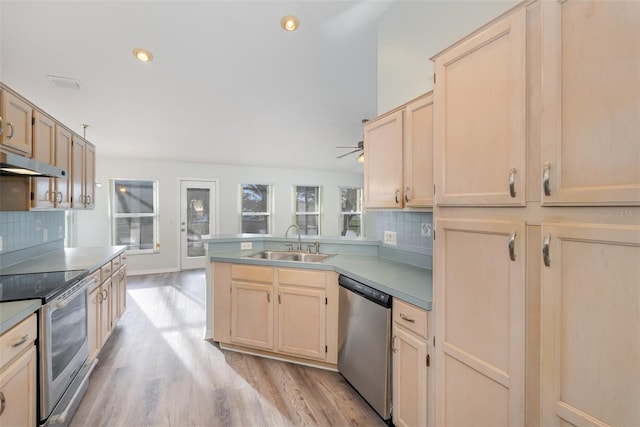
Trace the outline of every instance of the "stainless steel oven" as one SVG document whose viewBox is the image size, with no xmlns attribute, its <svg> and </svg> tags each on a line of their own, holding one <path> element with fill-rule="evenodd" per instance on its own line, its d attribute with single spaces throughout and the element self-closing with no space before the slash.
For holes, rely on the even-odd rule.
<svg viewBox="0 0 640 427">
<path fill-rule="evenodd" d="M 40 363 L 40 424 L 48 426 L 67 426 L 87 387 L 89 374 L 96 364 L 88 364 L 88 287 L 97 280 L 94 276 L 79 281 L 71 286 L 62 293 L 41 307 L 39 319 L 40 325 L 39 347 Z"/>
</svg>

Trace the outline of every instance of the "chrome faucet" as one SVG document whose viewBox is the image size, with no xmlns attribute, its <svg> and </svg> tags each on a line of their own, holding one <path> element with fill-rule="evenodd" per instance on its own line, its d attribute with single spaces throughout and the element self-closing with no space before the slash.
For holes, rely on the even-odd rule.
<svg viewBox="0 0 640 427">
<path fill-rule="evenodd" d="M 295 227 L 297 232 L 298 240 L 298 251 L 302 251 L 301 244 L 301 238 L 299 230 L 299 227 L 295 224 L 291 224 L 287 229 L 285 233 L 285 240 L 288 236 L 288 232 L 292 229 L 291 228 Z M 290 251 L 292 249 L 292 245 L 289 244 Z"/>
</svg>

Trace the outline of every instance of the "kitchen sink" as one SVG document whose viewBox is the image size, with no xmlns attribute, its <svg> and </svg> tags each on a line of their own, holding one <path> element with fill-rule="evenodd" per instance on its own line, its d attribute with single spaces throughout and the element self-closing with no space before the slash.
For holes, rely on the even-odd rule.
<svg viewBox="0 0 640 427">
<path fill-rule="evenodd" d="M 333 256 L 333 254 L 316 254 L 304 252 L 276 251 L 272 250 L 266 250 L 245 256 L 245 258 L 285 261 L 308 262 L 321 262 Z"/>
</svg>

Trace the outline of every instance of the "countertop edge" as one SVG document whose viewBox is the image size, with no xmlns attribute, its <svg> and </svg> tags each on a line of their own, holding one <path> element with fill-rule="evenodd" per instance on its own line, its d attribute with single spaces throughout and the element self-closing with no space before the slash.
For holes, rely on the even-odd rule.
<svg viewBox="0 0 640 427">
<path fill-rule="evenodd" d="M 3 334 L 21 322 L 35 312 L 41 307 L 41 299 L 32 299 L 28 300 L 9 302 L 0 303 L 0 334 Z"/>
</svg>

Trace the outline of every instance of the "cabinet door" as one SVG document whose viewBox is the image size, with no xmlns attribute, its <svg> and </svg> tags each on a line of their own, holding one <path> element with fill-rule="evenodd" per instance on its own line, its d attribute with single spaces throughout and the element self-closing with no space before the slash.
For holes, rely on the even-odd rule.
<svg viewBox="0 0 640 427">
<path fill-rule="evenodd" d="M 625 226 L 619 225 L 543 223 L 542 230 L 545 241 L 544 247 L 548 257 L 543 263 L 541 279 L 541 424 L 547 426 L 635 426 L 640 425 L 640 335 L 640 226 Z"/>
<path fill-rule="evenodd" d="M 19 153 L 27 157 L 31 157 L 32 153 L 32 109 L 30 105 L 8 91 L 0 89 L 1 94 L 0 101 L 0 116 L 2 121 L 0 131 L 0 145 L 10 151 Z"/>
<path fill-rule="evenodd" d="M 274 321 L 273 286 L 262 284 L 232 281 L 231 341 L 238 344 L 270 350 L 274 349 Z"/>
<path fill-rule="evenodd" d="M 83 193 L 84 189 L 85 164 L 84 159 L 85 141 L 81 138 L 74 134 L 72 137 L 72 153 L 71 157 L 72 161 L 71 168 L 71 207 L 74 209 L 80 209 L 84 207 L 85 194 Z"/>
<path fill-rule="evenodd" d="M 491 425 L 495 426 L 524 425 L 525 320 L 525 223 L 520 221 L 437 219 L 434 266 L 435 300 L 438 300 L 436 343 L 436 411 L 437 425 L 456 426 Z"/>
<path fill-rule="evenodd" d="M 525 43 L 526 19 L 524 7 L 435 58 L 434 111 L 434 177 L 436 188 L 435 202 L 440 206 L 449 205 L 507 206 L 525 204 L 526 100 L 526 79 L 525 72 L 526 48 Z"/>
<path fill-rule="evenodd" d="M 118 272 L 119 277 L 118 296 L 118 312 L 117 317 L 120 318 L 123 314 L 126 309 L 126 290 L 127 286 L 126 269 L 126 265 L 123 265 Z"/>
<path fill-rule="evenodd" d="M 111 328 L 112 330 L 114 328 L 119 318 L 119 308 L 120 304 L 119 301 L 120 289 L 120 278 L 119 271 L 115 271 L 111 278 L 111 281 L 109 285 L 110 305 L 110 314 L 109 312 Z"/>
<path fill-rule="evenodd" d="M 100 348 L 105 344 L 111 333 L 112 329 L 111 306 L 113 303 L 113 296 L 111 293 L 111 280 L 110 278 L 105 281 L 100 286 L 103 297 L 100 307 L 100 337 L 101 341 Z"/>
<path fill-rule="evenodd" d="M 405 126 L 404 139 L 404 195 L 406 207 L 433 207 L 433 97 L 430 95 L 408 104 L 405 110 L 404 122 Z"/>
<path fill-rule="evenodd" d="M 2 411 L 0 411 L 0 425 L 5 426 L 36 426 L 36 347 L 31 345 L 29 349 L 6 367 L 0 373 L 0 396 Z"/>
<path fill-rule="evenodd" d="M 326 356 L 326 314 L 325 289 L 318 289 L 284 286 L 279 286 L 278 291 L 278 351 L 314 359 L 325 360 Z"/>
<path fill-rule="evenodd" d="M 419 337 L 394 324 L 393 331 L 393 422 L 397 427 L 427 426 L 427 345 L 425 339 Z"/>
<path fill-rule="evenodd" d="M 72 137 L 71 132 L 63 127 L 56 124 L 55 164 L 58 167 L 62 168 L 67 174 L 65 178 L 57 178 L 54 180 L 55 198 L 55 206 L 58 208 L 69 208 L 71 205 L 71 169 Z"/>
<path fill-rule="evenodd" d="M 52 165 L 55 164 L 55 149 L 56 127 L 55 122 L 47 116 L 34 109 L 33 114 L 34 119 L 33 134 L 33 159 L 39 162 Z M 53 194 L 54 188 L 53 179 L 44 177 L 31 178 L 32 208 L 51 208 L 54 204 L 55 195 Z"/>
<path fill-rule="evenodd" d="M 543 59 L 543 143 L 542 147 L 543 179 L 549 183 L 542 188 L 542 200 L 544 205 L 640 205 L 640 60 L 640 1 L 592 1 L 542 2 L 544 34 Z"/>
<path fill-rule="evenodd" d="M 89 292 L 88 321 L 87 320 L 88 334 L 89 358 L 91 360 L 95 359 L 101 348 L 101 323 L 100 318 L 104 296 L 100 286 L 97 286 Z"/>
<path fill-rule="evenodd" d="M 365 207 L 370 208 L 403 208 L 402 194 L 403 190 L 403 111 L 401 110 L 370 122 L 364 126 L 364 146 L 365 162 L 364 175 Z"/>
<path fill-rule="evenodd" d="M 85 171 L 83 188 L 83 192 L 85 196 L 84 207 L 88 209 L 93 209 L 95 206 L 95 146 L 88 143 L 85 146 L 84 161 L 85 159 Z"/>
</svg>

